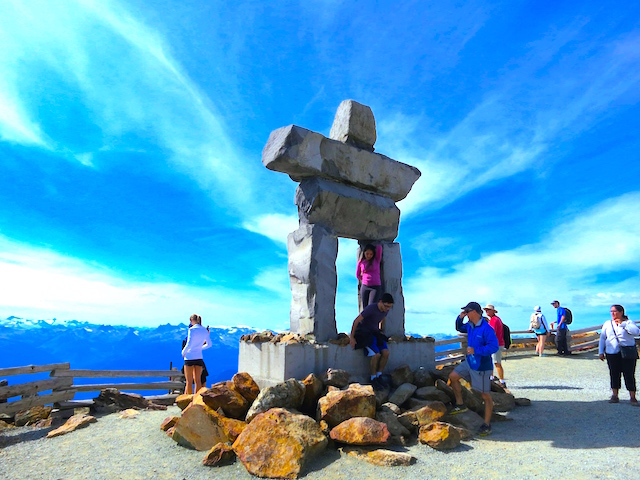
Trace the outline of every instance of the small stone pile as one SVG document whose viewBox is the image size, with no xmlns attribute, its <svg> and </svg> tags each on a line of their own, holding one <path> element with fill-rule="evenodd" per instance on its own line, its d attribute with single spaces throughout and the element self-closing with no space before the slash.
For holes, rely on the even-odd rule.
<svg viewBox="0 0 640 480">
<path fill-rule="evenodd" d="M 293 344 L 317 344 L 314 334 L 302 335 L 298 333 L 289 332 L 289 331 L 276 334 L 269 330 L 265 331 L 242 335 L 240 341 L 248 343 L 263 343 L 284 344 L 288 345 Z M 395 335 L 388 338 L 388 343 L 413 342 L 422 342 L 426 343 L 435 341 L 434 337 L 424 337 L 405 335 Z M 348 334 L 344 333 L 340 333 L 333 338 L 329 339 L 326 343 L 347 346 L 350 342 L 350 338 Z"/>
<path fill-rule="evenodd" d="M 238 373 L 229 381 L 216 383 L 210 388 L 204 387 L 194 395 L 180 395 L 175 402 L 182 410 L 181 417 L 167 417 L 160 427 L 175 441 L 185 447 L 206 452 L 202 464 L 210 466 L 226 465 L 239 459 L 252 475 L 269 478 L 296 478 L 303 473 L 305 465 L 326 448 L 337 448 L 343 453 L 377 465 L 391 466 L 412 464 L 416 459 L 409 454 L 394 451 L 382 447 L 407 445 L 417 441 L 439 451 L 457 448 L 461 441 L 473 437 L 483 422 L 484 405 L 480 395 L 463 384 L 463 397 L 469 411 L 455 415 L 448 414 L 455 400 L 453 390 L 446 384 L 452 366 L 430 372 L 421 367 L 413 371 L 406 365 L 381 378 L 380 388 L 349 382 L 349 372 L 330 369 L 320 377 L 310 373 L 303 381 L 292 379 L 261 390 L 248 373 Z M 493 383 L 491 395 L 494 401 L 494 412 L 507 412 L 516 406 L 529 404 L 528 399 L 517 399 L 497 383 Z M 494 413 L 494 421 L 509 420 L 504 414 Z"/>
</svg>

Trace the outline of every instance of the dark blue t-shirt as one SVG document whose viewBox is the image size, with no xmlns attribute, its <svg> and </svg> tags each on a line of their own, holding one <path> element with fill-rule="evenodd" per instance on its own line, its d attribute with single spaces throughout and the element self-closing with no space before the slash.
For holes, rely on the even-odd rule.
<svg viewBox="0 0 640 480">
<path fill-rule="evenodd" d="M 360 314 L 363 318 L 359 326 L 367 330 L 372 332 L 376 332 L 380 331 L 379 326 L 380 322 L 387 316 L 387 312 L 382 312 L 378 307 L 378 303 L 367 305 Z"/>
</svg>

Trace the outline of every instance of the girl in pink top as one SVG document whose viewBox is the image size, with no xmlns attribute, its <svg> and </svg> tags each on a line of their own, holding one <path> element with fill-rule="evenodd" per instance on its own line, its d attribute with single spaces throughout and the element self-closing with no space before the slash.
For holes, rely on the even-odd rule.
<svg viewBox="0 0 640 480">
<path fill-rule="evenodd" d="M 380 265 L 382 253 L 382 245 L 375 246 L 371 244 L 367 244 L 364 248 L 362 255 L 357 264 L 357 269 L 356 274 L 359 285 L 359 291 L 363 308 L 378 301 L 381 293 L 381 288 Z"/>
</svg>

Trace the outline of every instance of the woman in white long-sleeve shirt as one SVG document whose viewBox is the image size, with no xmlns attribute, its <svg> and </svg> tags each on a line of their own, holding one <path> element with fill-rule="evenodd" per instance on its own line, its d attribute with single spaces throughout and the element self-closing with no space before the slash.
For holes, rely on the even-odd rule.
<svg viewBox="0 0 640 480">
<path fill-rule="evenodd" d="M 623 375 L 626 387 L 630 394 L 630 403 L 634 406 L 639 406 L 636 396 L 636 388 L 635 373 L 637 358 L 622 358 L 621 346 L 635 346 L 635 336 L 640 335 L 640 330 L 636 324 L 628 319 L 624 312 L 624 308 L 620 305 L 612 305 L 610 310 L 612 319 L 608 322 L 604 323 L 602 327 L 599 345 L 599 358 L 604 362 L 605 354 L 609 370 L 612 395 L 608 403 L 619 403 L 618 393 L 621 386 L 621 374 Z"/>
<path fill-rule="evenodd" d="M 186 380 L 185 394 L 190 394 L 194 393 L 192 385 L 195 384 L 195 392 L 198 392 L 202 386 L 201 381 L 201 376 L 204 365 L 202 351 L 212 346 L 209 330 L 201 325 L 201 317 L 195 314 L 190 317 L 190 326 L 187 337 L 186 343 L 182 351 L 182 355 L 185 361 L 184 367 Z"/>
</svg>

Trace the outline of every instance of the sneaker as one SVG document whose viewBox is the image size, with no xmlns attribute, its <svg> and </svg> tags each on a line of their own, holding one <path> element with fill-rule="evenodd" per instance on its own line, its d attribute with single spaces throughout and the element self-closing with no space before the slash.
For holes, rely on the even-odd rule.
<svg viewBox="0 0 640 480">
<path fill-rule="evenodd" d="M 455 405 L 451 410 L 449 413 L 452 415 L 454 415 L 462 413 L 467 411 L 469 409 L 463 404 L 461 405 Z"/>
<path fill-rule="evenodd" d="M 640 406 L 640 404 L 637 399 L 631 399 L 630 402 L 631 405 L 636 407 Z"/>
<path fill-rule="evenodd" d="M 491 434 L 492 430 L 491 426 L 486 424 L 482 424 L 479 430 L 478 434 L 481 436 L 486 436 L 490 434 Z"/>
<path fill-rule="evenodd" d="M 608 402 L 609 403 L 619 403 L 619 397 L 615 395 L 612 395 Z"/>
<path fill-rule="evenodd" d="M 500 380 L 500 385 L 504 388 L 506 389 L 507 388 L 506 383 L 504 380 Z"/>
</svg>

